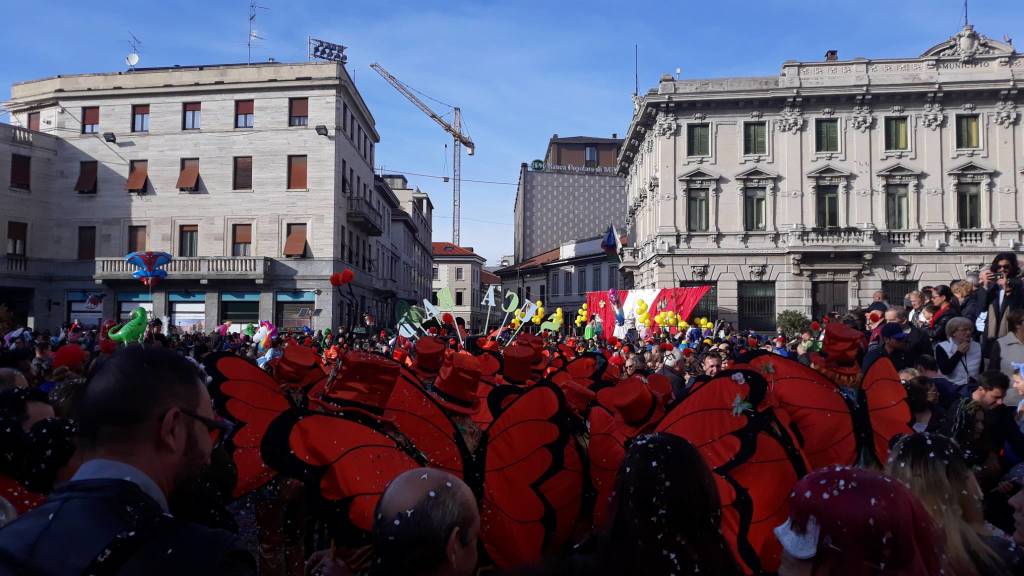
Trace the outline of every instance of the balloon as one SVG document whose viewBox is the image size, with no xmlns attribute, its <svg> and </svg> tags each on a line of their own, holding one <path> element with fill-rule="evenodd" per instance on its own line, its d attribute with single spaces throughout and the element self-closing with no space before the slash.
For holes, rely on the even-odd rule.
<svg viewBox="0 0 1024 576">
<path fill-rule="evenodd" d="M 111 340 L 122 343 L 136 342 L 140 340 L 146 330 L 148 317 L 145 309 L 141 307 L 137 307 L 132 312 L 129 321 L 108 331 L 108 336 Z"/>
<path fill-rule="evenodd" d="M 133 278 L 140 280 L 147 287 L 151 288 L 161 279 L 167 277 L 167 271 L 159 268 L 171 262 L 172 256 L 165 252 L 159 252 L 148 251 L 144 252 L 133 252 L 125 256 L 125 261 L 132 265 L 141 268 L 132 273 Z"/>
<path fill-rule="evenodd" d="M 230 328 L 232 324 L 230 320 L 225 322 L 218 327 L 218 331 L 221 337 L 226 335 Z"/>
<path fill-rule="evenodd" d="M 335 273 L 330 276 L 329 280 L 332 286 L 339 287 L 339 286 L 351 283 L 354 279 L 354 272 L 349 268 L 347 268 L 341 272 Z"/>
<path fill-rule="evenodd" d="M 616 289 L 609 288 L 607 295 L 608 300 L 613 304 L 617 306 L 619 303 Z"/>
</svg>

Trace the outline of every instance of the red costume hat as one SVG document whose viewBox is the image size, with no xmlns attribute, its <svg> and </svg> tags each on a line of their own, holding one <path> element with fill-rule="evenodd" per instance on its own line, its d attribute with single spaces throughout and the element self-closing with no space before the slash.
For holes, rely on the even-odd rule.
<svg viewBox="0 0 1024 576">
<path fill-rule="evenodd" d="M 315 350 L 292 341 L 285 348 L 281 356 L 274 362 L 273 371 L 278 381 L 287 386 L 297 386 L 301 387 L 324 375 L 323 370 L 319 368 L 319 358 Z"/>
<path fill-rule="evenodd" d="M 87 356 L 86 352 L 79 346 L 75 344 L 66 344 L 57 349 L 53 356 L 52 365 L 54 369 L 64 366 L 75 372 L 81 372 Z"/>
<path fill-rule="evenodd" d="M 854 376 L 860 374 L 860 367 L 857 357 L 863 343 L 863 336 L 861 332 L 842 323 L 833 322 L 826 325 L 822 353 L 811 353 L 810 358 L 813 364 L 818 367 L 842 376 Z"/>
<path fill-rule="evenodd" d="M 613 411 L 618 421 L 626 434 L 631 436 L 641 432 L 645 428 L 659 421 L 664 414 L 664 404 L 659 400 L 658 396 L 643 380 L 640 376 L 633 376 L 612 387 L 602 389 L 597 394 L 597 398 L 600 403 Z"/>
<path fill-rule="evenodd" d="M 344 355 L 337 383 L 327 396 L 332 399 L 355 403 L 357 408 L 364 408 L 370 411 L 373 415 L 378 416 L 383 413 L 384 408 L 399 377 L 400 365 L 377 355 L 353 350 Z"/>
<path fill-rule="evenodd" d="M 562 391 L 566 399 L 567 404 L 574 413 L 581 414 L 586 410 L 592 401 L 596 399 L 597 394 L 582 384 L 573 379 L 567 372 L 559 372 L 552 376 L 552 381 L 557 384 Z"/>
<path fill-rule="evenodd" d="M 434 337 L 422 337 L 416 342 L 415 349 L 415 360 L 413 364 L 413 369 L 420 373 L 436 374 L 441 368 L 445 358 L 445 345 L 441 339 Z"/>
<path fill-rule="evenodd" d="M 504 350 L 504 366 L 503 377 L 508 383 L 522 385 L 526 385 L 531 375 L 531 366 L 533 362 L 534 350 L 529 346 L 518 344 L 513 344 Z"/>
<path fill-rule="evenodd" d="M 435 382 L 428 390 L 443 407 L 452 412 L 468 415 L 474 414 L 480 410 L 481 401 L 477 394 L 481 375 L 481 367 L 477 359 L 467 352 L 461 352 L 452 355 L 445 361 Z"/>
</svg>

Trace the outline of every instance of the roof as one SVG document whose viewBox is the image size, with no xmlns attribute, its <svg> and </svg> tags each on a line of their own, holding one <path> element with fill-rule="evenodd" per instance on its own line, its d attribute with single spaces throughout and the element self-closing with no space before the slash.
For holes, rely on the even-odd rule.
<svg viewBox="0 0 1024 576">
<path fill-rule="evenodd" d="M 480 280 L 483 285 L 500 285 L 501 281 L 500 277 L 492 273 L 482 270 L 480 273 Z"/>
<path fill-rule="evenodd" d="M 432 242 L 432 252 L 434 256 L 474 256 L 479 257 L 471 248 L 461 247 L 449 242 Z"/>
<path fill-rule="evenodd" d="M 556 248 L 532 257 L 519 264 L 502 268 L 496 271 L 499 274 L 512 272 L 540 266 L 544 264 L 558 260 L 560 256 L 560 248 Z"/>
<path fill-rule="evenodd" d="M 621 144 L 625 140 L 616 138 L 605 138 L 585 136 L 574 136 L 572 137 L 552 137 L 550 141 L 552 143 L 570 143 L 581 144 L 586 143 L 609 144 Z"/>
</svg>

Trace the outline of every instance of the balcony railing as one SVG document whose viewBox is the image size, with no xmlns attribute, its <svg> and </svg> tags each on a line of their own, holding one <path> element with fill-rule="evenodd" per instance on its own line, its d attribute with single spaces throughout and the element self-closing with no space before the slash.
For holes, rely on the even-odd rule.
<svg viewBox="0 0 1024 576">
<path fill-rule="evenodd" d="M 195 279 L 247 279 L 262 280 L 269 270 L 270 260 L 264 257 L 177 257 L 162 268 L 168 272 L 168 278 Z M 132 273 L 139 269 L 120 258 L 96 258 L 94 279 L 101 280 L 130 279 Z"/>
<path fill-rule="evenodd" d="M 909 232 L 893 231 L 886 232 L 886 240 L 890 245 L 905 246 L 912 243 L 913 237 L 913 233 Z"/>
<path fill-rule="evenodd" d="M 874 245 L 874 241 L 873 234 L 857 228 L 815 228 L 801 233 L 801 239 L 804 245 L 856 246 L 859 245 Z"/>
<path fill-rule="evenodd" d="M 370 236 L 380 236 L 383 232 L 382 217 L 379 211 L 376 210 L 369 201 L 363 198 L 349 198 L 348 203 L 348 220 L 355 226 L 363 231 Z"/>
<path fill-rule="evenodd" d="M 984 236 L 984 232 L 973 230 L 961 230 L 957 232 L 957 239 L 959 244 L 972 246 L 981 245 L 985 242 Z"/>
<path fill-rule="evenodd" d="M 26 257 L 17 255 L 7 255 L 5 256 L 0 256 L 0 272 L 13 273 L 28 273 L 28 260 Z"/>
</svg>

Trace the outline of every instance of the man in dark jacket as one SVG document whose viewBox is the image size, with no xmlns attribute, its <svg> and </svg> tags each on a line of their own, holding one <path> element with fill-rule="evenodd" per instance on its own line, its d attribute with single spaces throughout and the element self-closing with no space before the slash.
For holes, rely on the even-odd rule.
<svg viewBox="0 0 1024 576">
<path fill-rule="evenodd" d="M 994 259 L 990 268 L 980 273 L 980 287 L 977 292 L 979 301 L 983 303 L 983 310 L 986 314 L 981 344 L 984 353 L 988 356 L 990 343 L 1007 334 L 1008 330 L 1006 320 L 1007 313 L 1011 310 L 1024 308 L 1024 288 L 1019 277 L 1020 269 L 1016 255 L 1012 253 L 1000 253 Z"/>
<path fill-rule="evenodd" d="M 214 419 L 211 402 L 197 369 L 183 357 L 167 349 L 132 346 L 108 359 L 89 383 L 78 405 L 80 445 L 85 460 L 71 481 L 52 493 L 45 503 L 0 530 L 0 574 L 63 575 L 67 574 L 154 575 L 256 574 L 255 561 L 232 534 L 175 519 L 168 514 L 168 497 L 179 487 L 189 484 L 210 460 L 213 432 L 226 432 L 226 426 Z"/>
<path fill-rule="evenodd" d="M 677 367 L 679 359 L 678 352 L 672 351 L 666 353 L 663 359 L 663 366 L 655 373 L 665 376 L 668 380 L 671 386 L 672 392 L 672 400 L 677 402 L 685 396 L 686 390 L 686 382 L 677 370 Z"/>
<path fill-rule="evenodd" d="M 906 336 L 903 349 L 897 350 L 890 354 L 895 367 L 898 371 L 907 368 L 913 368 L 917 359 L 921 356 L 932 354 L 932 347 L 930 339 L 923 330 L 911 324 L 908 320 L 908 313 L 904 308 L 892 307 L 885 312 L 885 322 L 895 324 L 901 328 Z"/>
</svg>

